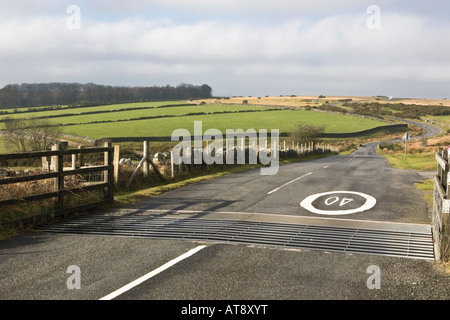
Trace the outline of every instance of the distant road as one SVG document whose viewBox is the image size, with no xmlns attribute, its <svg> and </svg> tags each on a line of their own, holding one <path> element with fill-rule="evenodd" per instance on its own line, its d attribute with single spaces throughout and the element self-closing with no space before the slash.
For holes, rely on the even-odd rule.
<svg viewBox="0 0 450 320">
<path fill-rule="evenodd" d="M 440 135 L 442 133 L 442 129 L 436 126 L 431 125 L 423 122 L 412 120 L 401 119 L 399 118 L 388 117 L 388 118 L 414 125 L 415 126 L 419 127 L 425 131 L 426 132 L 421 135 L 416 137 L 412 137 L 412 139 L 419 139 L 424 137 L 429 138 Z"/>
</svg>

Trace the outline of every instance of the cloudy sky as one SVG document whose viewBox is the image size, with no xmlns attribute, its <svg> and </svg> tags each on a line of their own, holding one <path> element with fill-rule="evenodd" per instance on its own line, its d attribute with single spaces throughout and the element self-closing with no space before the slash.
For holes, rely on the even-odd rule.
<svg viewBox="0 0 450 320">
<path fill-rule="evenodd" d="M 323 0 L 309 1 L 287 0 L 229 0 L 225 1 L 203 0 L 78 0 L 24 0 L 14 1 L 0 0 L 0 88 L 11 83 L 71 82 L 126 86 L 176 85 L 183 83 L 210 84 L 215 96 L 318 95 L 379 95 L 418 98 L 450 98 L 450 2 L 446 0 L 417 1 L 413 0 Z"/>
</svg>

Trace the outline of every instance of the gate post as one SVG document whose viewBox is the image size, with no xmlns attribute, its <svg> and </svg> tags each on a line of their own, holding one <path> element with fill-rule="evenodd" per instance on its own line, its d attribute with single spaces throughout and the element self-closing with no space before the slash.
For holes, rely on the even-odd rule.
<svg viewBox="0 0 450 320">
<path fill-rule="evenodd" d="M 118 186 L 119 177 L 120 171 L 119 173 L 120 168 L 119 164 L 120 158 L 120 145 L 115 145 L 114 148 L 114 155 L 113 159 L 114 171 L 114 182 L 115 186 Z"/>
<path fill-rule="evenodd" d="M 107 171 L 104 172 L 104 182 L 107 183 L 105 198 L 107 200 L 110 202 L 113 202 L 114 196 L 114 171 L 111 167 L 113 166 L 113 158 L 111 142 L 105 142 L 104 145 L 105 148 L 108 148 L 108 150 L 104 152 L 104 165 L 109 167 Z"/>
<path fill-rule="evenodd" d="M 145 159 L 143 165 L 143 176 L 146 178 L 148 178 L 149 174 L 149 159 L 150 161 L 149 154 L 149 141 L 144 141 L 143 144 L 143 158 Z"/>
<path fill-rule="evenodd" d="M 56 210 L 62 210 L 63 208 L 64 195 L 63 193 L 64 189 L 63 160 L 63 156 L 62 152 L 61 152 L 57 155 L 52 157 L 52 166 L 54 171 L 58 173 L 58 175 L 55 180 L 55 191 L 58 193 L 56 206 Z M 61 151 L 61 146 L 59 145 L 61 144 L 56 144 L 52 146 L 52 151 Z"/>
<path fill-rule="evenodd" d="M 437 174 L 434 179 L 433 202 L 432 224 L 433 234 L 433 238 L 435 245 L 435 252 L 436 260 L 440 260 L 449 258 L 450 250 L 450 220 L 449 213 L 450 215 L 449 183 L 448 179 L 449 169 L 448 156 L 441 148 L 436 155 L 437 164 L 438 162 Z"/>
</svg>

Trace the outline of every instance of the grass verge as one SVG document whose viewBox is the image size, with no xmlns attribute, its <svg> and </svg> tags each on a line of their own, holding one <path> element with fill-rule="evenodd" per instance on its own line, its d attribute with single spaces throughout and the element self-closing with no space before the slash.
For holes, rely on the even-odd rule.
<svg viewBox="0 0 450 320">
<path fill-rule="evenodd" d="M 417 189 L 422 191 L 426 200 L 430 209 L 431 208 L 433 207 L 433 192 L 434 184 L 433 180 L 424 180 L 417 183 L 415 183 L 415 185 Z"/>
<path fill-rule="evenodd" d="M 393 167 L 399 169 L 405 169 L 423 171 L 431 171 L 436 169 L 436 160 L 434 152 L 424 152 L 426 153 L 408 154 L 407 153 L 406 160 L 404 154 L 397 153 L 395 154 L 383 154 L 388 160 Z"/>
</svg>

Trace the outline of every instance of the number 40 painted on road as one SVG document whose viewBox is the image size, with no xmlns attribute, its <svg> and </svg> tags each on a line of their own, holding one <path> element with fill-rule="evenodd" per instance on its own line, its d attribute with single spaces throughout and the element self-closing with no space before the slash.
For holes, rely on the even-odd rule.
<svg viewBox="0 0 450 320">
<path fill-rule="evenodd" d="M 366 211 L 374 207 L 376 203 L 376 199 L 369 195 L 363 193 L 351 191 L 333 191 L 329 192 L 321 193 L 309 196 L 303 200 L 300 204 L 303 208 L 313 213 L 319 214 L 332 215 L 342 215 L 349 214 Z M 338 203 L 340 207 L 346 208 L 344 206 L 354 201 L 354 198 L 350 198 L 349 196 L 354 195 L 354 197 L 358 197 L 365 200 L 364 204 L 357 208 L 349 209 L 342 209 L 337 210 L 333 207 L 329 210 L 320 209 L 315 207 L 313 203 L 316 200 L 322 197 L 328 196 L 324 201 L 325 205 L 329 207 L 334 204 Z"/>
<path fill-rule="evenodd" d="M 331 197 L 325 200 L 325 204 L 328 206 L 332 205 L 339 201 L 341 199 L 337 196 L 333 196 L 335 197 Z M 354 199 L 344 197 L 341 201 L 339 205 L 341 207 L 355 200 L 352 200 Z"/>
</svg>

